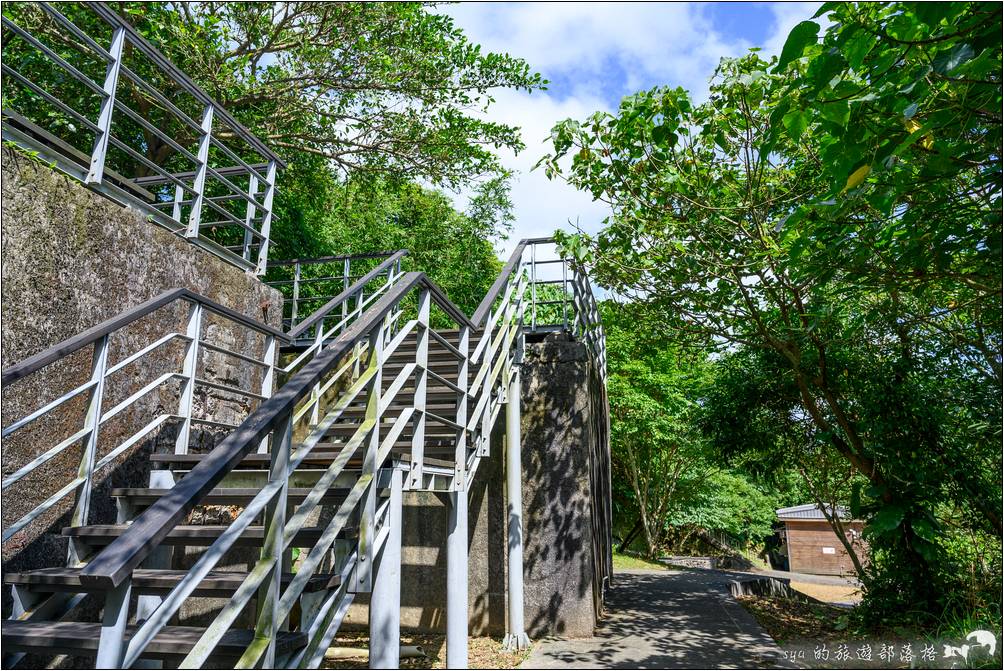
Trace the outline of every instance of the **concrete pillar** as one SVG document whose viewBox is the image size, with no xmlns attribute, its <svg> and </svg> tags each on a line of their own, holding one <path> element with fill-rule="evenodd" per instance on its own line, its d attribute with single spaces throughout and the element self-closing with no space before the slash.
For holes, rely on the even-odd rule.
<svg viewBox="0 0 1004 671">
<path fill-rule="evenodd" d="M 513 366 L 507 392 L 506 419 L 506 465 L 507 530 L 508 564 L 508 631 L 503 648 L 512 651 L 526 649 L 530 644 L 524 625 L 523 566 L 522 483 L 520 409 L 521 385 L 519 366 Z"/>
<path fill-rule="evenodd" d="M 463 490 L 449 492 L 449 521 L 447 545 L 447 592 L 446 627 L 447 669 L 464 669 L 468 667 L 468 511 L 467 492 Z"/>
<path fill-rule="evenodd" d="M 374 578 L 373 589 L 371 593 L 369 623 L 370 633 L 369 668 L 374 669 L 399 669 L 400 633 L 401 572 L 402 487 L 403 481 L 402 471 L 396 467 L 392 470 L 388 516 L 389 532 L 382 549 Z"/>
</svg>

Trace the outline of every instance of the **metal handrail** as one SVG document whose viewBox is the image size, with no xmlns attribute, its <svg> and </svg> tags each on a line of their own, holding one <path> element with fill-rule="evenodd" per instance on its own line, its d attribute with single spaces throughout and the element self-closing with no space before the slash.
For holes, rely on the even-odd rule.
<svg viewBox="0 0 1004 671">
<path fill-rule="evenodd" d="M 324 318 L 335 309 L 356 295 L 358 291 L 380 275 L 394 267 L 408 254 L 408 250 L 400 250 L 390 254 L 384 261 L 363 276 L 355 283 L 330 300 L 324 305 L 316 310 L 306 319 L 294 326 L 289 332 L 289 339 L 295 340 Z M 355 258 L 381 258 L 384 254 L 372 255 L 348 257 L 331 257 L 336 260 L 343 260 Z"/>
<path fill-rule="evenodd" d="M 136 518 L 127 530 L 86 565 L 79 576 L 83 584 L 109 590 L 120 585 L 149 554 L 247 454 L 292 414 L 297 403 L 309 394 L 313 387 L 372 330 L 379 325 L 403 297 L 419 286 L 427 289 L 434 302 L 461 325 L 473 328 L 475 324 L 446 297 L 445 293 L 422 272 L 410 272 L 404 274 L 387 294 L 350 326 L 328 347 L 320 352 L 256 410 L 168 492 Z"/>
<path fill-rule="evenodd" d="M 270 261 L 270 267 L 278 267 L 298 264 L 309 264 L 326 263 L 349 260 L 380 258 L 391 256 L 407 250 L 398 250 L 394 251 L 390 251 L 342 255 L 289 259 Z"/>
<path fill-rule="evenodd" d="M 177 288 L 166 291 L 143 303 L 127 310 L 20 362 L 4 369 L 0 375 L 0 384 L 6 385 L 22 378 L 57 360 L 93 343 L 119 329 L 146 316 L 168 304 L 182 298 L 200 302 L 211 311 L 239 324 L 272 336 L 284 342 L 290 342 L 288 335 L 264 323 L 248 317 L 186 288 Z"/>
<path fill-rule="evenodd" d="M 31 77 L 31 72 L 18 72 L 4 64 L 4 74 L 48 103 L 40 111 L 55 108 L 72 118 L 94 138 L 88 152 L 45 128 L 51 122 L 41 114 L 31 117 L 35 110 L 4 110 L 3 138 L 36 152 L 85 184 L 125 204 L 136 207 L 157 223 L 243 268 L 263 274 L 266 268 L 277 170 L 285 167 L 283 160 L 151 44 L 128 21 L 103 2 L 85 3 L 82 10 L 93 14 L 112 30 L 111 44 L 103 46 L 62 13 L 46 2 L 25 2 L 18 7 L 38 7 L 49 19 L 52 30 L 29 31 L 5 11 L 3 26 L 17 38 L 4 41 L 5 55 L 9 44 L 22 44 L 44 57 L 58 75 Z M 154 108 L 180 123 L 197 147 L 187 147 L 167 133 L 167 128 L 128 106 L 118 91 L 123 80 L 133 83 L 155 102 Z M 121 121 L 127 119 L 171 149 L 191 167 L 191 171 L 173 172 L 144 154 L 145 141 L 133 147 L 121 133 Z M 203 110 L 196 120 L 123 61 L 139 55 Z M 100 101 L 100 113 L 95 120 L 58 97 L 61 72 L 96 95 Z M 108 151 L 113 147 L 127 159 L 125 164 L 153 173 L 153 177 L 119 175 L 108 163 Z M 96 56 L 107 66 L 103 79 L 90 77 L 73 64 L 80 55 Z M 74 35 L 78 40 L 54 49 L 38 38 L 54 33 Z M 216 187 L 222 187 L 237 201 L 225 209 L 209 198 Z M 212 232 L 202 225 L 204 207 L 217 213 Z M 245 238 L 238 255 L 228 245 L 228 239 Z M 221 140 L 221 125 L 228 138 L 241 145 L 237 152 Z M 236 162 L 236 166 L 211 165 L 221 158 Z M 158 187 L 156 195 L 144 190 L 141 185 Z M 233 177 L 241 177 L 247 186 L 235 184 Z M 254 154 L 257 160 L 245 160 L 241 154 Z M 5 101 L 18 102 L 5 91 Z"/>
<path fill-rule="evenodd" d="M 3 371 L 2 381 L 5 385 L 21 379 L 88 346 L 93 347 L 89 377 L 86 381 L 4 428 L 1 433 L 4 439 L 55 412 L 64 410 L 64 404 L 72 399 L 84 397 L 87 409 L 80 429 L 43 452 L 3 479 L 2 488 L 6 489 L 76 444 L 83 443 L 77 476 L 4 530 L 2 540 L 6 542 L 72 492 L 78 491 L 70 526 L 86 525 L 96 473 L 168 422 L 180 421 L 180 429 L 175 441 L 177 451 L 187 451 L 194 415 L 193 395 L 196 388 L 209 388 L 260 402 L 271 394 L 277 342 L 285 338 L 285 334 L 186 289 L 176 289 L 162 294 Z M 99 453 L 98 447 L 104 424 L 172 381 L 180 381 L 177 412 L 156 409 L 144 426 L 110 450 Z M 158 337 L 113 364 L 109 359 L 113 336 L 153 312 L 174 305 L 179 301 L 189 305 L 185 328 Z M 108 409 L 104 407 L 109 380 L 125 368 L 158 351 L 164 356 L 174 356 L 179 367 L 146 380 L 137 380 L 139 388 L 129 390 L 128 396 Z M 209 379 L 199 373 L 199 351 L 206 346 L 223 356 L 231 356 L 254 363 L 252 378 L 258 386 L 252 389 Z M 204 313 L 212 313 L 261 338 L 261 354 L 258 360 L 210 341 L 210 331 L 205 328 Z M 185 344 L 182 354 L 163 354 L 165 346 L 177 340 Z M 71 543 L 70 562 L 78 560 L 75 548 Z"/>
<path fill-rule="evenodd" d="M 541 238 L 534 238 L 522 239 L 517 245 L 506 264 L 473 314 L 471 318 L 474 324 L 483 325 L 487 319 L 493 305 L 505 287 L 511 275 L 521 263 L 523 254 L 527 246 L 553 242 L 553 238 L 545 237 Z"/>
</svg>

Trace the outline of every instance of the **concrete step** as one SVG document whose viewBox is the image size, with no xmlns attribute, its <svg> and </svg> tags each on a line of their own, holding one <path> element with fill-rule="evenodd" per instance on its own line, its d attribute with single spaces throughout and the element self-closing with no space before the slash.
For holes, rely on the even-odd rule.
<svg viewBox="0 0 1004 671">
<path fill-rule="evenodd" d="M 3 584 L 26 587 L 35 592 L 60 592 L 81 593 L 101 590 L 88 587 L 81 583 L 79 575 L 82 568 L 48 568 L 22 572 L 6 573 L 3 577 Z M 137 593 L 162 595 L 168 593 L 187 575 L 189 571 L 177 570 L 135 569 L 132 576 L 132 590 Z M 217 597 L 231 597 L 247 577 L 247 573 L 212 571 L 200 583 L 192 596 Z M 340 576 L 336 574 L 318 574 L 310 578 L 304 591 L 313 592 L 337 588 L 340 584 Z M 283 586 L 287 585 L 295 575 L 291 573 L 283 573 L 282 578 Z"/>
<path fill-rule="evenodd" d="M 2 627 L 2 640 L 4 652 L 37 652 L 47 654 L 64 654 L 90 656 L 96 653 L 101 631 L 101 623 L 69 622 L 41 622 L 5 620 Z M 168 626 L 161 630 L 146 648 L 144 656 L 154 658 L 174 658 L 188 654 L 205 631 L 202 627 Z M 214 657 L 238 658 L 253 640 L 254 630 L 234 630 L 227 632 L 215 650 Z M 304 647 L 308 641 L 306 635 L 301 633 L 279 632 L 276 640 L 277 652 L 288 653 Z M 126 628 L 126 639 L 131 638 L 138 627 L 132 626 Z"/>
<path fill-rule="evenodd" d="M 210 546 L 230 527 L 222 525 L 178 525 L 169 532 L 162 544 L 170 546 Z M 63 528 L 62 535 L 80 540 L 88 545 L 98 546 L 109 544 L 129 528 L 129 524 L 107 524 Z M 250 526 L 243 531 L 233 546 L 258 547 L 262 546 L 265 536 L 265 528 L 261 526 Z M 292 543 L 293 547 L 312 547 L 318 542 L 324 530 L 320 527 L 307 527 L 297 532 Z M 356 538 L 357 530 L 353 528 L 346 528 L 339 534 L 339 538 Z"/>
</svg>

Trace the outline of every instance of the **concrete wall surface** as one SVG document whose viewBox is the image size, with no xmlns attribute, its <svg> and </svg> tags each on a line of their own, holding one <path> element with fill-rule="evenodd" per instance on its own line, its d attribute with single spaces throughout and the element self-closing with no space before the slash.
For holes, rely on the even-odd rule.
<svg viewBox="0 0 1004 671">
<path fill-rule="evenodd" d="M 2 151 L 2 289 L 2 364 L 4 369 L 170 289 L 186 287 L 246 316 L 281 327 L 281 295 L 252 276 L 146 220 L 139 212 L 120 206 L 32 158 L 6 148 Z M 2 422 L 4 427 L 88 380 L 94 348 L 89 346 L 2 388 Z M 5 569 L 64 564 L 66 544 L 57 531 L 66 524 L 74 500 L 71 494 L 2 546 Z M 87 393 L 61 407 L 59 413 L 32 424 L 4 440 L 2 466 L 4 477 L 83 427 Z M 147 486 L 149 453 L 158 447 L 173 449 L 176 426 L 170 425 L 134 446 L 98 474 L 90 522 L 114 522 L 114 506 L 106 491 L 111 486 Z M 75 477 L 83 451 L 80 442 L 4 491 L 3 524 L 6 528 Z M 137 405 L 108 421 L 99 431 L 98 459 L 160 414 L 177 412 L 179 384 L 165 384 L 142 397 Z M 106 411 L 167 371 L 179 371 L 185 344 L 176 340 L 108 378 L 103 406 Z M 185 332 L 189 306 L 179 302 L 162 308 L 110 337 L 109 366 L 171 331 Z M 262 369 L 203 349 L 197 376 L 247 390 L 260 390 Z M 231 423 L 239 423 L 259 402 L 250 397 L 197 387 L 194 403 L 196 417 Z M 204 318 L 203 338 L 255 358 L 264 354 L 264 337 L 210 314 Z M 192 451 L 207 451 L 219 440 L 219 431 L 194 431 Z"/>
<path fill-rule="evenodd" d="M 609 454 L 604 432 L 605 400 L 584 345 L 552 338 L 546 342 L 528 345 L 526 359 L 522 366 L 522 437 L 525 622 L 531 638 L 557 635 L 574 638 L 591 636 L 602 607 L 602 593 L 610 547 L 606 489 L 609 485 Z M 469 598 L 470 634 L 502 636 L 506 630 L 507 559 L 504 416 L 502 412 L 493 432 L 490 457 L 483 459 L 469 495 Z M 438 495 L 427 493 L 405 493 L 402 540 L 402 626 L 408 630 L 445 632 L 447 505 Z M 361 594 L 351 606 L 345 625 L 350 628 L 366 627 L 368 599 Z"/>
</svg>

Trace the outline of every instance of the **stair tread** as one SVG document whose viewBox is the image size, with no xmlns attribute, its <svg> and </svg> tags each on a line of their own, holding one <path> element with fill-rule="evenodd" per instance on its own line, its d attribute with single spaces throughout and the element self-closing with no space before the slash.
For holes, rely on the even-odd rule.
<svg viewBox="0 0 1004 671">
<path fill-rule="evenodd" d="M 178 525 L 169 531 L 163 542 L 170 545 L 196 545 L 200 543 L 211 544 L 230 527 L 223 525 Z M 101 524 L 76 527 L 64 527 L 61 534 L 65 536 L 83 538 L 91 544 L 100 544 L 104 542 L 110 542 L 122 534 L 130 526 L 127 524 Z M 294 547 L 308 547 L 314 545 L 320 538 L 324 530 L 320 527 L 300 528 L 293 540 Z M 261 526 L 249 526 L 240 535 L 234 545 L 261 545 L 265 536 L 265 528 Z M 341 531 L 340 538 L 353 537 L 356 529 L 348 528 Z"/>
<path fill-rule="evenodd" d="M 260 488 L 218 488 L 213 490 L 201 500 L 204 505 L 211 505 L 229 503 L 245 503 L 261 492 Z M 155 501 L 172 490 L 164 488 L 115 488 L 111 490 L 111 497 L 122 498 L 128 498 L 138 501 Z M 341 501 L 347 496 L 349 489 L 330 489 L 322 495 L 320 502 Z M 311 490 L 306 488 L 289 488 L 286 493 L 290 503 L 298 503 L 304 500 Z"/>
<path fill-rule="evenodd" d="M 151 456 L 151 461 L 163 464 L 192 464 L 199 463 L 208 456 L 204 454 L 155 454 Z M 314 451 L 304 459 L 302 464 L 316 464 L 327 465 L 340 455 L 339 451 L 322 451 Z M 255 454 L 245 456 L 239 465 L 249 467 L 266 467 L 270 462 L 268 454 Z M 361 466 L 361 457 L 357 456 L 347 462 L 346 468 L 350 470 L 357 469 Z M 397 441 L 394 448 L 411 450 L 411 441 Z M 342 444 L 328 443 L 321 443 L 316 447 L 340 447 Z M 425 449 L 435 449 L 436 445 L 427 445 Z M 439 447 L 449 447 L 449 445 L 443 445 Z"/>
<path fill-rule="evenodd" d="M 161 454 L 153 455 L 159 463 L 193 465 L 198 463 L 205 458 L 206 454 Z M 327 465 L 341 453 L 332 451 L 320 451 L 311 453 L 302 463 L 309 464 Z M 396 444 L 391 452 L 402 459 L 409 460 L 412 447 L 410 441 L 403 441 Z M 268 455 L 247 455 L 254 458 L 240 464 L 248 467 L 267 468 L 269 462 Z M 435 455 L 452 454 L 453 446 L 445 446 L 439 447 L 426 445 L 425 450 L 425 455 Z M 450 468 L 454 467 L 455 462 L 432 458 L 424 458 L 425 463 L 429 465 Z M 346 465 L 347 470 L 359 469 L 361 465 L 361 459 L 355 458 L 350 460 Z M 337 447 L 340 445 L 320 443 L 317 447 Z"/>
<path fill-rule="evenodd" d="M 101 629 L 101 623 L 5 620 L 2 629 L 2 643 L 11 649 L 32 650 L 48 649 L 57 652 L 81 652 L 97 650 Z M 205 628 L 190 626 L 165 626 L 151 641 L 144 652 L 145 656 L 183 655 L 188 653 L 205 632 Z M 226 633 L 215 650 L 217 654 L 240 655 L 253 640 L 254 630 L 233 630 Z M 277 649 L 286 652 L 301 648 L 306 645 L 307 638 L 304 633 L 279 631 L 276 639 Z M 127 626 L 126 639 L 136 632 L 137 626 Z"/>
<path fill-rule="evenodd" d="M 64 588 L 68 589 L 79 588 L 83 591 L 91 591 L 81 585 L 80 577 L 81 567 L 58 567 L 3 574 L 3 583 L 39 587 Z M 176 586 L 180 580 L 190 573 L 186 570 L 134 569 L 132 576 L 133 589 L 141 592 L 169 590 Z M 237 589 L 247 576 L 246 572 L 211 571 L 200 583 L 196 593 L 214 592 L 219 591 L 231 593 Z M 305 590 L 316 591 L 336 588 L 340 583 L 340 576 L 336 574 L 318 574 L 310 577 Z M 283 584 L 288 584 L 295 575 L 291 573 L 283 573 L 282 578 Z"/>
</svg>

